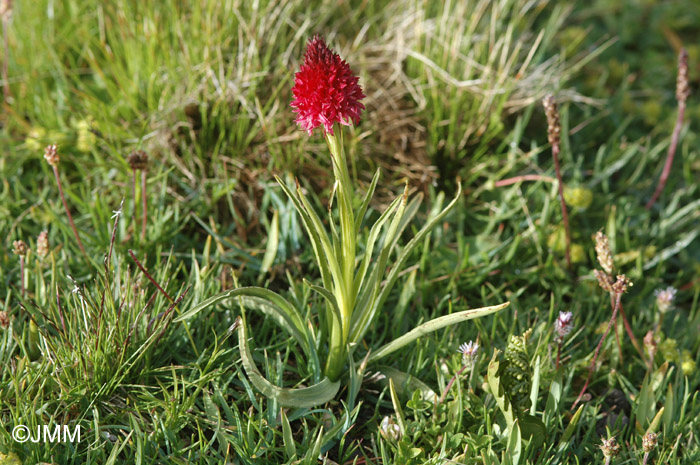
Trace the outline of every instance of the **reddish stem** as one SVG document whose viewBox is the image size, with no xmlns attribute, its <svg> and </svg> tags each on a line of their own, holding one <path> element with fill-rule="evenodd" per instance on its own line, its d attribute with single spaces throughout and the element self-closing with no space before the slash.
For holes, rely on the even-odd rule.
<svg viewBox="0 0 700 465">
<path fill-rule="evenodd" d="M 560 365 L 560 359 L 563 341 L 564 340 L 560 340 L 558 344 L 557 354 L 556 358 L 555 369 L 559 369 Z"/>
<path fill-rule="evenodd" d="M 604 341 L 608 335 L 612 327 L 615 323 L 620 306 L 621 296 L 623 294 L 617 293 L 615 296 L 615 304 L 611 318 L 604 333 L 599 342 L 594 353 L 594 355 L 590 365 L 588 375 L 585 383 L 582 389 L 572 407 L 573 411 L 586 391 L 592 375 L 595 370 L 595 365 L 599 353 L 602 347 Z"/>
<path fill-rule="evenodd" d="M 459 376 L 468 366 L 466 364 L 462 366 L 462 367 L 451 379 L 448 383 L 441 396 L 438 403 L 439 404 L 443 402 L 447 394 L 454 383 Z"/>
<path fill-rule="evenodd" d="M 79 236 L 71 214 L 66 201 L 60 180 L 60 178 L 57 165 L 53 165 L 53 169 L 55 177 L 57 182 L 58 188 L 63 205 L 69 220 L 70 225 L 73 231 L 80 249 L 84 256 L 88 258 L 86 251 Z"/>
<path fill-rule="evenodd" d="M 145 240 L 146 235 L 147 213 L 147 207 L 146 184 L 146 171 L 142 169 L 141 174 L 141 185 L 142 207 L 142 224 L 141 239 Z"/>
<path fill-rule="evenodd" d="M 134 235 L 136 235 L 136 229 L 137 207 L 136 189 L 137 183 L 137 177 L 136 170 L 132 170 L 132 194 L 133 204 L 132 219 L 134 231 Z"/>
<path fill-rule="evenodd" d="M 127 251 L 136 264 L 139 268 L 146 276 L 156 287 L 170 302 L 175 301 L 155 280 L 148 272 L 145 268 L 136 257 L 131 249 Z"/>
<path fill-rule="evenodd" d="M 643 361 L 645 357 L 644 353 L 637 339 L 636 338 L 628 321 L 622 304 L 620 302 L 620 314 L 622 318 L 626 333 L 627 333 L 630 340 L 637 351 L 640 355 Z"/>
<path fill-rule="evenodd" d="M 665 164 L 656 189 L 652 197 L 645 206 L 648 211 L 652 207 L 663 191 L 670 173 L 683 123 L 686 106 L 685 101 L 680 101 L 678 105 L 678 113 L 677 118 L 672 135 L 671 143 L 669 147 Z"/>
<path fill-rule="evenodd" d="M 541 175 L 534 174 L 525 175 L 517 176 L 498 181 L 494 183 L 494 187 L 502 187 L 518 183 L 524 181 L 535 181 L 554 182 L 555 178 L 550 177 Z"/>
<path fill-rule="evenodd" d="M 552 155 L 554 162 L 556 175 L 558 182 L 558 189 L 563 221 L 565 228 L 565 255 L 568 268 L 571 269 L 570 246 L 570 234 L 568 214 L 564 198 L 563 187 L 563 182 L 560 169 L 559 157 L 560 149 L 558 143 L 552 144 Z"/>
</svg>

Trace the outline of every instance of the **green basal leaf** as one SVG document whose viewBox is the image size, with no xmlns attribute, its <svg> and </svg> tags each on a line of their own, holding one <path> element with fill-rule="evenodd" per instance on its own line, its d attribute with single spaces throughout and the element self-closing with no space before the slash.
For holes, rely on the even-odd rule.
<svg viewBox="0 0 700 465">
<path fill-rule="evenodd" d="M 386 267 L 391 251 L 392 245 L 397 235 L 398 228 L 406 206 L 407 198 L 407 186 L 403 194 L 400 198 L 400 202 L 384 237 L 382 248 L 371 272 L 369 281 L 365 286 L 360 303 L 357 307 L 352 319 L 350 339 L 351 342 L 358 342 L 360 339 L 354 339 L 353 335 L 358 329 L 363 327 L 365 322 L 371 322 L 373 316 L 376 312 L 375 302 L 380 291 L 380 287 L 382 282 L 382 276 Z M 358 286 L 358 292 L 362 290 Z"/>
<path fill-rule="evenodd" d="M 405 416 L 402 409 L 393 381 L 390 377 L 389 382 L 389 389 L 392 402 L 397 418 L 397 422 L 402 436 L 406 434 L 406 423 Z"/>
<path fill-rule="evenodd" d="M 261 278 L 267 273 L 273 264 L 276 257 L 279 244 L 279 211 L 275 209 L 269 231 L 266 247 L 266 250 L 262 262 L 260 273 Z"/>
<path fill-rule="evenodd" d="M 305 336 L 306 330 L 302 318 L 296 310 L 288 301 L 278 294 L 265 288 L 255 287 L 241 287 L 221 293 L 202 302 L 185 312 L 174 320 L 178 322 L 192 317 L 201 311 L 222 301 L 231 298 L 240 297 L 242 305 L 247 308 L 252 308 L 258 310 L 271 317 L 282 327 L 290 333 L 308 353 L 309 343 Z"/>
<path fill-rule="evenodd" d="M 369 234 L 363 258 L 359 269 L 354 280 L 354 292 L 357 297 L 363 284 L 370 264 L 372 262 L 374 247 L 377 241 L 382 228 L 399 205 L 402 197 L 397 197 L 382 214 L 372 227 Z M 369 289 L 374 287 L 372 281 L 368 285 Z"/>
<path fill-rule="evenodd" d="M 333 283 L 338 290 L 343 289 L 343 282 L 341 268 L 341 255 L 338 255 L 338 249 L 329 240 L 324 228 L 323 223 L 299 188 L 297 190 L 299 200 L 300 200 L 307 215 L 310 220 L 310 224 L 313 229 L 315 234 L 319 237 L 324 255 L 318 260 L 324 260 L 328 265 Z M 329 287 L 325 282 L 324 286 Z"/>
<path fill-rule="evenodd" d="M 254 362 L 249 347 L 245 324 L 238 318 L 239 349 L 245 371 L 252 384 L 266 397 L 274 400 L 281 406 L 300 408 L 308 408 L 325 403 L 333 399 L 339 390 L 340 385 L 338 381 L 332 382 L 326 377 L 320 382 L 309 387 L 293 389 L 279 387 L 271 383 L 261 374 Z"/>
<path fill-rule="evenodd" d="M 504 452 L 504 458 L 503 463 L 510 465 L 518 465 L 522 451 L 522 444 L 520 427 L 517 419 L 511 426 L 509 432 L 507 446 Z"/>
<path fill-rule="evenodd" d="M 343 322 L 338 304 L 336 298 L 333 293 L 323 287 L 311 284 L 308 280 L 304 279 L 303 282 L 312 290 L 316 292 L 326 299 L 333 314 L 337 321 L 338 325 L 342 328 Z"/>
<path fill-rule="evenodd" d="M 375 361 L 397 350 L 422 336 L 442 328 L 491 314 L 501 310 L 509 305 L 509 301 L 499 305 L 464 311 L 436 318 L 425 323 L 419 326 L 402 336 L 383 346 L 378 350 L 370 355 L 369 360 L 371 362 Z"/>
<path fill-rule="evenodd" d="M 447 214 L 456 204 L 461 196 L 461 184 L 458 183 L 458 187 L 457 192 L 453 200 L 437 215 L 429 221 L 424 226 L 411 240 L 403 249 L 395 263 L 393 265 L 384 285 L 378 297 L 370 302 L 364 307 L 360 307 L 361 314 L 354 325 L 352 323 L 350 338 L 350 342 L 357 342 L 361 340 L 371 324 L 377 311 L 381 307 L 388 296 L 401 271 L 403 271 L 403 266 L 414 249 L 423 239 Z M 381 273 L 385 272 L 383 268 L 376 270 Z"/>
<path fill-rule="evenodd" d="M 292 202 L 301 219 L 305 229 L 310 239 L 317 265 L 318 264 L 324 286 L 328 288 L 332 287 L 332 278 L 328 260 L 322 259 L 325 255 L 325 249 L 322 243 L 322 238 L 326 233 L 322 231 L 321 235 L 314 229 L 311 218 L 305 210 L 299 199 L 286 185 L 279 177 L 275 176 L 276 180 L 287 196 Z M 326 236 L 326 241 L 328 240 Z"/>
<path fill-rule="evenodd" d="M 358 211 L 358 213 L 355 219 L 355 232 L 358 236 L 362 225 L 362 223 L 368 207 L 375 191 L 378 180 L 379 179 L 381 170 L 378 168 L 375 173 L 361 205 Z"/>
<path fill-rule="evenodd" d="M 585 405 L 580 405 L 577 411 L 575 412 L 565 430 L 560 441 L 559 450 L 565 450 L 569 446 L 569 442 L 575 431 L 577 425 L 580 419 Z"/>
<path fill-rule="evenodd" d="M 391 245 L 391 251 L 396 246 L 404 231 L 414 218 L 418 211 L 422 203 L 423 197 L 423 193 L 417 193 L 407 204 L 403 213 L 395 235 L 393 243 Z"/>
<path fill-rule="evenodd" d="M 280 413 L 283 435 L 283 442 L 286 454 L 287 454 L 287 459 L 291 460 L 296 457 L 297 454 L 296 447 L 291 428 L 289 421 L 285 413 L 284 409 L 280 409 Z"/>
</svg>

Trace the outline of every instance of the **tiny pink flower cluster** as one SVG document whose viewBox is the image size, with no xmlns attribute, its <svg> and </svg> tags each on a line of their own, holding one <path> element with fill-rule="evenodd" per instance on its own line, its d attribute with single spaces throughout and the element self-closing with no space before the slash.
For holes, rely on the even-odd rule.
<svg viewBox="0 0 700 465">
<path fill-rule="evenodd" d="M 665 289 L 660 289 L 655 291 L 656 301 L 658 308 L 661 313 L 664 313 L 671 309 L 674 300 L 676 295 L 677 291 L 674 287 L 669 287 Z"/>
<path fill-rule="evenodd" d="M 469 343 L 464 343 L 460 345 L 458 350 L 463 356 L 463 360 L 465 364 L 473 364 L 476 358 L 479 347 L 478 343 L 471 341 L 467 342 Z"/>
<path fill-rule="evenodd" d="M 573 316 L 572 312 L 560 312 L 558 317 L 554 325 L 554 331 L 558 340 L 563 340 L 565 336 L 569 334 L 573 328 Z"/>
</svg>

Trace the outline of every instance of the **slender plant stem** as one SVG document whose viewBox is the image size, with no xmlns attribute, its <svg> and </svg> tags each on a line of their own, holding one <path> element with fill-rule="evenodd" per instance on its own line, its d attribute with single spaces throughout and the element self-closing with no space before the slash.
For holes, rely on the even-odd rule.
<svg viewBox="0 0 700 465">
<path fill-rule="evenodd" d="M 60 299 L 60 295 L 57 286 L 56 291 L 56 301 L 57 307 L 59 314 L 61 325 L 64 335 L 67 333 L 61 304 Z M 68 341 L 68 339 L 65 340 Z"/>
<path fill-rule="evenodd" d="M 589 367 L 589 371 L 584 385 L 573 405 L 571 410 L 574 410 L 586 391 L 592 375 L 595 370 L 595 365 L 599 353 L 602 347 L 604 341 L 608 335 L 612 327 L 615 323 L 620 306 L 621 297 L 622 293 L 615 293 L 615 304 L 611 318 L 604 333 L 599 342 L 595 350 L 593 358 Z"/>
<path fill-rule="evenodd" d="M 615 335 L 616 344 L 618 348 L 618 352 L 620 357 L 620 363 L 623 363 L 624 359 L 624 357 L 620 338 L 619 329 L 617 324 L 615 324 L 613 328 L 613 331 Z"/>
<path fill-rule="evenodd" d="M 338 257 L 340 269 L 338 302 L 342 324 L 338 325 L 334 323 L 331 330 L 331 347 L 330 354 L 326 362 L 325 374 L 332 380 L 336 380 L 339 376 L 345 362 L 346 346 L 349 334 L 351 318 L 355 303 L 354 286 L 354 272 L 356 253 L 355 223 L 352 198 L 354 193 L 351 179 L 348 172 L 347 160 L 343 146 L 343 133 L 337 123 L 334 127 L 334 133 L 325 135 L 326 141 L 332 156 L 333 169 L 335 178 L 337 182 L 337 197 L 339 213 L 339 218 L 341 249 L 342 256 Z"/>
<path fill-rule="evenodd" d="M 59 174 L 57 165 L 53 165 L 53 169 L 56 180 L 58 187 L 59 193 L 67 215 L 69 220 L 70 225 L 73 231 L 80 249 L 83 254 L 86 258 L 89 258 L 78 234 L 78 232 L 67 204 L 62 187 Z"/>
<path fill-rule="evenodd" d="M 649 452 L 645 452 L 643 458 L 643 460 L 642 465 L 647 465 L 648 463 L 649 458 L 650 454 Z"/>
<path fill-rule="evenodd" d="M 25 274 L 24 270 L 25 266 L 24 256 L 20 256 L 19 258 L 20 262 L 20 273 L 21 295 L 24 296 L 25 294 L 25 284 L 24 282 Z"/>
<path fill-rule="evenodd" d="M 681 100 L 678 105 L 678 113 L 673 132 L 671 142 L 669 147 L 665 164 L 656 189 L 651 198 L 646 205 L 646 209 L 648 210 L 652 207 L 659 197 L 664 189 L 671 170 L 684 119 L 686 103 Z"/>
<path fill-rule="evenodd" d="M 137 181 L 137 174 L 136 170 L 132 170 L 132 199 L 133 203 L 132 208 L 133 206 L 132 215 L 132 222 L 134 230 L 134 237 L 136 234 L 136 230 L 137 208 L 137 204 L 138 204 L 136 195 Z"/>
<path fill-rule="evenodd" d="M 629 323 L 624 310 L 624 306 L 620 302 L 620 315 L 622 319 L 625 330 L 633 345 L 642 358 L 643 359 L 645 358 L 643 350 L 635 336 Z"/>
<path fill-rule="evenodd" d="M 142 208 L 142 224 L 141 239 L 145 240 L 146 235 L 147 215 L 147 206 L 146 183 L 146 179 L 147 175 L 146 170 L 141 170 L 141 186 Z"/>
<path fill-rule="evenodd" d="M 563 342 L 563 340 L 559 340 L 558 344 L 556 360 L 555 365 L 555 369 L 559 369 L 560 365 L 560 359 Z"/>
<path fill-rule="evenodd" d="M 502 187 L 518 183 L 524 181 L 535 181 L 554 182 L 555 178 L 550 177 L 541 175 L 534 174 L 525 175 L 517 176 L 497 181 L 494 183 L 494 187 Z"/>
<path fill-rule="evenodd" d="M 552 155 L 554 162 L 556 175 L 558 182 L 558 191 L 562 213 L 562 217 L 565 229 L 565 255 L 568 268 L 571 269 L 570 246 L 570 234 L 568 214 L 564 198 L 563 187 L 563 182 L 561 174 L 559 159 L 560 148 L 558 144 L 552 144 Z"/>
<path fill-rule="evenodd" d="M 151 275 L 140 262 L 136 257 L 133 251 L 129 248 L 128 252 L 131 257 L 134 261 L 138 267 L 146 276 L 167 299 L 171 302 L 175 301 L 155 280 Z"/>
<path fill-rule="evenodd" d="M 444 400 L 447 394 L 456 380 L 463 372 L 469 365 L 465 364 L 460 369 L 450 380 L 444 390 L 439 400 L 438 404 L 441 404 Z"/>
</svg>

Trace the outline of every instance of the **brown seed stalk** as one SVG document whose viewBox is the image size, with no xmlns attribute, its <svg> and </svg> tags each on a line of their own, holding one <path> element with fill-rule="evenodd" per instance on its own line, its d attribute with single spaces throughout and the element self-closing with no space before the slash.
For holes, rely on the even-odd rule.
<svg viewBox="0 0 700 465">
<path fill-rule="evenodd" d="M 60 160 L 57 149 L 57 145 L 53 144 L 46 147 L 44 157 L 48 163 L 52 166 L 61 199 L 71 227 L 73 231 L 80 249 L 83 254 L 86 258 L 89 258 L 83 245 L 74 222 L 66 201 L 62 187 L 58 170 L 58 164 Z"/>
<path fill-rule="evenodd" d="M 678 103 L 678 112 L 677 117 L 673 131 L 670 145 L 667 153 L 667 157 L 656 189 L 651 198 L 645 206 L 648 211 L 658 199 L 664 189 L 670 173 L 683 124 L 686 107 L 686 102 L 690 92 L 688 78 L 688 54 L 686 50 L 682 48 L 679 55 L 676 96 Z"/>
<path fill-rule="evenodd" d="M 132 194 L 134 205 L 134 221 L 136 218 L 136 195 L 137 171 L 141 171 L 141 196 L 142 204 L 141 239 L 145 240 L 147 220 L 147 207 L 146 184 L 146 175 L 148 167 L 148 156 L 144 150 L 136 150 L 129 154 L 127 161 L 132 169 L 133 177 Z"/>
<path fill-rule="evenodd" d="M 549 94 L 543 100 L 543 104 L 548 124 L 548 139 L 552 149 L 552 155 L 555 167 L 556 176 L 558 181 L 558 189 L 563 221 L 565 229 L 565 255 L 568 268 L 571 269 L 570 244 L 570 231 L 568 218 L 568 214 L 564 198 L 564 187 L 559 163 L 561 127 L 557 105 L 553 95 Z"/>
<path fill-rule="evenodd" d="M 595 371 L 595 366 L 597 359 L 599 353 L 605 340 L 616 321 L 617 315 L 619 311 L 622 294 L 626 292 L 628 287 L 632 286 L 631 281 L 624 275 L 618 275 L 616 280 L 612 287 L 615 297 L 615 301 L 612 315 L 609 321 L 605 331 L 598 344 L 595 350 L 593 358 L 589 367 L 587 378 L 583 387 L 573 405 L 571 410 L 574 410 L 586 391 L 592 375 Z"/>
</svg>

